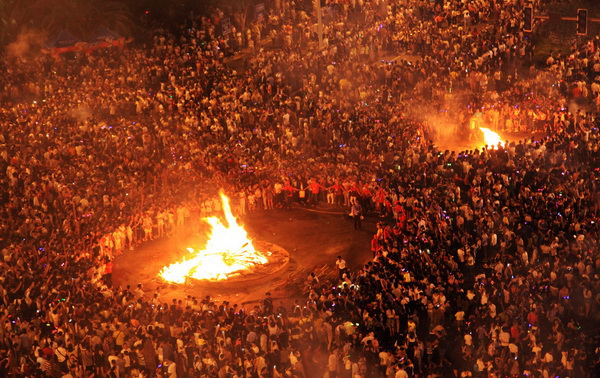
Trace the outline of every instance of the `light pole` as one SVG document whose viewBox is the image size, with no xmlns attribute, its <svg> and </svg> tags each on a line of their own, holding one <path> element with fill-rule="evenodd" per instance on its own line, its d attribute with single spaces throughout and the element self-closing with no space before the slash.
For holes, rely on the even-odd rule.
<svg viewBox="0 0 600 378">
<path fill-rule="evenodd" d="M 321 1 L 319 0 L 315 0 L 315 8 L 317 15 L 317 22 L 318 30 L 317 28 L 318 36 L 318 46 L 319 50 L 322 50 L 323 46 L 323 29 L 322 18 L 321 5 Z"/>
</svg>

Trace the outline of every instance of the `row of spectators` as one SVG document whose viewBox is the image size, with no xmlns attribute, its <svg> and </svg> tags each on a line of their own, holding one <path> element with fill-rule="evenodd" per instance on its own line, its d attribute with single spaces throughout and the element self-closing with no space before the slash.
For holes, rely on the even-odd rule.
<svg viewBox="0 0 600 378">
<path fill-rule="evenodd" d="M 598 122 L 591 113 L 566 109 L 571 98 L 587 105 L 599 55 L 595 39 L 575 48 L 571 57 L 552 56 L 546 69 L 530 69 L 532 49 L 514 17 L 521 1 L 442 2 L 405 1 L 382 8 L 378 1 L 331 5 L 321 51 L 315 42 L 317 29 L 307 23 L 311 8 L 301 2 L 277 1 L 262 26 L 251 25 L 249 36 L 235 43 L 217 37 L 214 23 L 203 17 L 182 25 L 179 35 L 157 30 L 153 45 L 54 60 L 44 57 L 3 62 L 0 155 L 1 187 L 0 232 L 3 259 L 0 281 L 0 367 L 3 376 L 183 376 L 342 376 L 355 377 L 553 375 L 591 376 L 599 354 L 591 341 L 600 303 L 598 235 Z M 161 299 L 160 292 L 146 293 L 142 285 L 114 288 L 111 284 L 111 258 L 129 248 L 195 226 L 197 218 L 218 212 L 214 189 L 221 186 L 237 199 L 240 215 L 261 205 L 268 211 L 303 192 L 313 206 L 323 200 L 319 191 L 331 188 L 333 204 L 349 206 L 355 196 L 367 211 L 378 211 L 383 220 L 371 244 L 374 260 L 358 271 L 348 271 L 337 281 L 319 282 L 311 275 L 305 297 L 290 308 L 266 300 L 252 309 L 202 298 Z M 550 137 L 459 153 L 437 150 L 434 139 L 456 134 L 476 138 L 476 127 L 485 123 L 506 131 L 546 131 Z M 242 73 L 227 67 L 222 52 L 245 44 L 251 50 Z M 286 52 L 257 47 L 263 34 L 285 42 Z M 388 52 L 418 53 L 420 60 L 380 60 Z"/>
</svg>

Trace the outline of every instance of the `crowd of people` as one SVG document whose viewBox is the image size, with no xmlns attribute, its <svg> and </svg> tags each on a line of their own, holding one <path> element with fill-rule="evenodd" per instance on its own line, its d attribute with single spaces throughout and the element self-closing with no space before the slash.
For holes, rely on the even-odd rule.
<svg viewBox="0 0 600 378">
<path fill-rule="evenodd" d="M 598 124 L 600 53 L 596 37 L 574 46 L 569 55 L 552 53 L 541 68 L 534 65 L 533 48 L 517 17 L 524 1 L 375 1 L 325 2 L 326 18 L 320 47 L 310 2 L 281 0 L 267 5 L 265 18 L 235 26 L 228 36 L 219 36 L 218 17 L 196 17 L 183 22 L 177 34 L 157 28 L 152 44 L 64 57 L 8 58 L 2 62 L 0 158 L 2 205 L 0 209 L 0 375 L 16 377 L 178 377 L 311 377 L 562 376 L 585 377 L 598 373 L 598 321 L 600 294 Z M 224 188 L 235 201 L 237 214 L 329 204 L 351 212 L 358 230 L 364 217 L 379 221 L 370 248 L 374 258 L 360 270 L 352 270 L 338 260 L 339 276 L 324 281 L 311 274 L 302 297 L 291 308 L 273 303 L 270 296 L 252 308 L 206 298 L 161 299 L 161 292 L 147 292 L 139 283 L 113 288 L 111 277 L 114 257 L 142 243 L 196 227 L 200 218 L 219 212 L 215 188 Z M 452 136 L 476 140 L 478 125 L 503 132 L 542 133 L 546 136 L 458 152 L 439 150 L 435 141 Z M 244 50 L 242 68 L 227 63 L 226 56 Z M 416 59 L 388 59 L 401 54 L 414 54 Z"/>
</svg>

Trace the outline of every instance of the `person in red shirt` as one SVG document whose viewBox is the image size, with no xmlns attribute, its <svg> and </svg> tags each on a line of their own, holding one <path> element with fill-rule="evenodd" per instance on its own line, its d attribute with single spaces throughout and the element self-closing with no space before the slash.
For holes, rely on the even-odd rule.
<svg viewBox="0 0 600 378">
<path fill-rule="evenodd" d="M 383 205 L 383 210 L 382 215 L 387 218 L 393 214 L 392 207 L 393 206 L 390 198 L 388 197 L 387 196 L 384 200 Z"/>
<path fill-rule="evenodd" d="M 538 324 L 538 317 L 536 311 L 536 309 L 533 309 L 528 313 L 527 318 L 528 324 L 532 327 L 537 326 Z"/>
<path fill-rule="evenodd" d="M 395 208 L 397 213 L 397 226 L 400 230 L 404 230 L 406 226 L 407 217 L 403 207 L 398 203 L 397 204 Z"/>
<path fill-rule="evenodd" d="M 315 206 L 318 204 L 319 200 L 319 195 L 321 188 L 326 188 L 320 184 L 315 178 L 312 178 L 308 186 L 310 191 L 310 193 L 309 204 Z"/>
<path fill-rule="evenodd" d="M 374 235 L 371 241 L 371 249 L 373 254 L 373 258 L 374 258 L 380 253 L 383 248 L 381 244 L 379 242 L 378 236 L 376 235 Z"/>
<path fill-rule="evenodd" d="M 360 195 L 360 189 L 357 183 L 355 182 L 353 182 L 349 190 L 350 196 L 349 194 L 350 200 L 350 206 L 354 200 L 352 199 L 358 199 Z"/>
<path fill-rule="evenodd" d="M 374 196 L 375 206 L 375 210 L 381 215 L 385 214 L 385 211 L 384 204 L 387 194 L 385 190 L 381 187 L 379 187 L 376 192 Z"/>
<path fill-rule="evenodd" d="M 292 205 L 295 191 L 296 192 L 300 190 L 292 186 L 289 182 L 285 182 L 283 188 L 282 186 L 282 191 L 284 194 L 284 199 L 285 207 L 286 209 L 290 209 Z"/>
<path fill-rule="evenodd" d="M 372 209 L 372 192 L 368 185 L 366 184 L 365 184 L 362 189 L 361 194 L 361 201 L 364 211 L 367 212 Z"/>
<path fill-rule="evenodd" d="M 104 266 L 103 279 L 107 287 L 112 287 L 112 280 L 113 264 L 110 259 L 107 258 Z"/>
<path fill-rule="evenodd" d="M 334 201 L 335 205 L 340 206 L 340 207 L 344 205 L 344 188 L 336 179 L 336 182 L 328 189 L 332 189 L 334 194 Z"/>
</svg>

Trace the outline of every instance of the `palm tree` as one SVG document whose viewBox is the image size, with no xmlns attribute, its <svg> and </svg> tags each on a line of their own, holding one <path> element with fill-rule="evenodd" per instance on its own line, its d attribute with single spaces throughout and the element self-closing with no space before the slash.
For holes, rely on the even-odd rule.
<svg viewBox="0 0 600 378">
<path fill-rule="evenodd" d="M 36 7 L 37 22 L 35 26 L 47 32 L 51 35 L 58 33 L 61 30 L 66 29 L 76 36 L 85 39 L 99 26 L 103 25 L 117 32 L 122 35 L 130 35 L 133 23 L 132 16 L 127 6 L 124 1 L 114 0 L 40 0 Z"/>
<path fill-rule="evenodd" d="M 15 39 L 20 33 L 29 28 L 45 32 L 49 35 L 55 35 L 61 30 L 66 29 L 79 38 L 86 39 L 99 26 L 103 25 L 125 36 L 130 36 L 133 24 L 132 16 L 124 0 L 1 0 L 0 5 L 0 44 L 5 45 Z"/>
<path fill-rule="evenodd" d="M 28 0 L 5 0 L 0 2 L 0 45 L 3 46 L 9 42 L 14 40 L 22 29 L 27 26 L 27 13 L 34 1 Z"/>
</svg>

